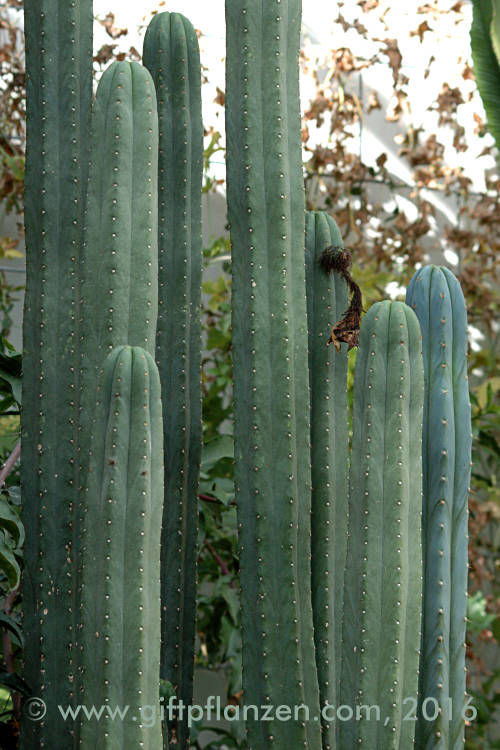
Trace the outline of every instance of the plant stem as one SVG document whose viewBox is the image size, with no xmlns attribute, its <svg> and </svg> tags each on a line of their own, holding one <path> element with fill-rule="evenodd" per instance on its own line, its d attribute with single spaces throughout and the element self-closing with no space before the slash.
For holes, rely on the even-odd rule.
<svg viewBox="0 0 500 750">
<path fill-rule="evenodd" d="M 0 488 L 4 485 L 6 479 L 12 470 L 15 464 L 20 456 L 21 452 L 21 439 L 19 439 L 16 444 L 12 452 L 2 468 L 0 472 Z"/>
</svg>

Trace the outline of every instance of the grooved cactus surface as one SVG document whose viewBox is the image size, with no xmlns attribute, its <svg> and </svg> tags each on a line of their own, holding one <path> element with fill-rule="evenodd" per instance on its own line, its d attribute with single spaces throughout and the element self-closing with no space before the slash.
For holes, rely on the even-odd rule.
<svg viewBox="0 0 500 750">
<path fill-rule="evenodd" d="M 161 402 L 158 370 L 150 354 L 139 347 L 115 348 L 106 359 L 99 382 L 93 427 L 87 491 L 83 503 L 82 530 L 82 578 L 83 686 L 81 701 L 84 706 L 129 708 L 124 720 L 112 719 L 105 713 L 100 720 L 83 721 L 81 731 L 81 748 L 109 750 L 158 750 L 162 743 L 159 700 L 160 610 L 160 535 L 163 499 L 163 468 Z M 156 724 L 150 727 L 153 708 L 156 713 Z M 140 707 L 148 707 L 146 713 L 141 714 Z"/>
<path fill-rule="evenodd" d="M 202 251 L 201 230 L 201 197 L 203 158 L 203 130 L 201 112 L 201 79 L 198 40 L 192 24 L 181 14 L 164 12 L 154 17 L 147 31 L 144 46 L 144 62 L 151 72 L 157 91 L 159 124 L 159 306 L 156 351 L 164 401 L 165 502 L 162 536 L 162 641 L 161 676 L 173 684 L 177 695 L 187 705 L 192 703 L 196 601 L 197 499 L 201 445 L 201 320 L 200 316 Z M 171 726 L 169 736 L 164 737 L 166 747 L 187 747 L 189 731 L 186 719 Z"/>
<path fill-rule="evenodd" d="M 255 750 L 271 746 L 285 750 L 306 746 L 311 750 L 321 748 L 320 724 L 311 720 L 320 707 L 314 651 L 310 578 L 310 470 L 309 397 L 304 256 L 304 188 L 301 159 L 298 65 L 301 7 L 299 0 L 267 1 L 227 0 L 226 115 L 228 207 L 233 257 L 233 350 L 234 372 L 236 485 L 240 534 L 244 699 L 247 704 L 309 705 L 311 722 L 248 722 L 249 746 Z"/>
<path fill-rule="evenodd" d="M 418 664 L 421 618 L 421 507 L 422 501 L 421 442 L 424 387 L 421 335 L 417 317 L 405 303 L 387 301 L 374 304 L 363 319 L 355 374 L 349 510 L 349 533 L 344 595 L 342 686 L 342 703 L 352 707 L 358 705 L 379 706 L 381 721 L 362 719 L 340 723 L 341 748 L 365 747 L 370 750 L 406 750 L 413 745 L 415 722 L 402 720 L 411 707 L 407 701 L 418 693 Z"/>
<path fill-rule="evenodd" d="M 346 281 L 337 273 L 327 275 L 318 261 L 326 247 L 343 248 L 343 241 L 334 219 L 324 212 L 308 212 L 306 216 L 306 276 L 309 337 L 309 364 L 311 399 L 312 523 L 312 593 L 317 667 L 321 704 L 339 705 L 344 570 L 347 546 L 348 480 L 347 351 L 346 344 L 338 354 L 333 346 L 325 346 L 331 329 L 348 307 L 348 295 Z M 339 722 L 323 721 L 322 739 L 324 750 L 335 748 Z"/>
<path fill-rule="evenodd" d="M 424 604 L 419 706 L 416 746 L 421 750 L 457 750 L 463 746 L 464 722 L 462 715 L 465 692 L 465 648 L 468 553 L 467 527 L 471 450 L 471 421 L 467 371 L 467 322 L 465 301 L 458 281 L 451 271 L 443 267 L 429 266 L 419 270 L 409 284 L 406 301 L 415 311 L 422 327 L 426 391 L 423 437 L 423 489 Z M 435 722 L 422 719 L 422 703 L 428 698 L 428 713 L 433 715 L 433 701 L 442 709 Z"/>
<path fill-rule="evenodd" d="M 63 722 L 55 707 L 74 703 L 77 668 L 76 636 L 78 468 L 75 458 L 78 411 L 78 329 L 79 278 L 78 271 L 88 160 L 88 140 L 91 94 L 92 38 L 92 0 L 78 0 L 62 3 L 57 0 L 26 0 L 24 6 L 27 76 L 27 142 L 25 196 L 27 274 L 23 334 L 22 486 L 23 496 L 23 517 L 27 541 L 24 554 L 23 604 L 26 645 L 24 651 L 24 676 L 35 694 L 47 702 L 47 716 L 41 722 L 23 721 L 22 746 L 26 749 L 74 747 L 70 723 Z"/>
<path fill-rule="evenodd" d="M 89 440 L 98 370 L 105 355 L 114 347 L 121 344 L 138 345 L 154 355 L 158 300 L 157 273 L 158 254 L 157 183 L 158 157 L 158 126 L 154 83 L 148 71 L 137 63 L 115 62 L 104 73 L 99 83 L 92 118 L 91 157 L 82 263 L 81 338 L 81 402 L 79 439 L 81 447 L 82 483 L 85 481 L 87 456 L 84 450 Z"/>
</svg>

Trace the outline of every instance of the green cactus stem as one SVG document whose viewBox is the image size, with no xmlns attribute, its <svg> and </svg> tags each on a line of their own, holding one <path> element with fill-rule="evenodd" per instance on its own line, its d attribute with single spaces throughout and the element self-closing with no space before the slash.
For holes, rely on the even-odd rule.
<svg viewBox="0 0 500 750">
<path fill-rule="evenodd" d="M 116 347 L 105 360 L 97 391 L 87 488 L 83 505 L 82 528 L 82 583 L 83 681 L 82 704 L 88 707 L 129 708 L 123 720 L 112 718 L 105 711 L 100 719 L 82 720 L 80 747 L 107 750 L 157 750 L 162 745 L 159 695 L 160 643 L 160 540 L 163 499 L 163 441 L 159 374 L 151 355 L 140 347 Z"/>
<path fill-rule="evenodd" d="M 422 750 L 458 750 L 464 743 L 464 719 L 462 713 L 465 697 L 465 650 L 468 544 L 467 530 L 471 451 L 471 420 L 467 370 L 467 318 L 464 298 L 458 281 L 451 271 L 443 267 L 429 266 L 418 270 L 407 289 L 407 302 L 415 311 L 422 329 L 426 391 L 423 434 L 423 532 L 424 578 L 423 626 L 416 747 Z M 427 720 L 423 714 L 434 715 L 434 705 L 441 709 L 435 720 Z"/>
<path fill-rule="evenodd" d="M 424 386 L 420 327 L 415 314 L 405 303 L 385 301 L 372 306 L 362 322 L 355 374 L 353 418 L 353 442 L 350 473 L 349 530 L 344 595 L 342 703 L 354 709 L 353 720 L 340 722 L 341 748 L 365 747 L 370 750 L 408 750 L 413 744 L 415 721 L 403 721 L 418 693 L 418 664 L 421 617 L 421 506 L 422 500 L 421 445 Z M 356 718 L 356 706 L 379 706 L 380 720 L 362 713 Z"/>
<path fill-rule="evenodd" d="M 22 488 L 23 494 L 23 517 L 27 540 L 24 553 L 23 604 L 26 645 L 24 651 L 24 676 L 34 694 L 47 703 L 47 715 L 41 722 L 23 718 L 22 748 L 73 748 L 75 740 L 56 708 L 58 704 L 71 706 L 75 703 L 77 598 L 75 540 L 78 499 L 78 465 L 75 459 L 78 416 L 78 348 L 79 258 L 88 167 L 88 139 L 91 103 L 92 39 L 92 0 L 74 0 L 62 3 L 57 0 L 26 0 L 24 6 L 27 77 L 27 141 L 25 195 L 25 215 L 27 274 L 23 334 Z"/>
<path fill-rule="evenodd" d="M 307 212 L 306 217 L 306 278 L 309 337 L 309 362 L 311 405 L 312 520 L 312 594 L 316 656 L 321 705 L 337 705 L 340 697 L 340 674 L 344 572 L 347 546 L 348 486 L 348 437 L 349 431 L 347 407 L 347 344 L 342 345 L 340 353 L 327 344 L 331 328 L 348 307 L 348 293 L 346 281 L 338 273 L 328 274 L 322 262 L 325 252 L 336 252 L 344 248 L 341 234 L 333 218 L 323 212 Z M 323 720 L 322 739 L 324 750 L 337 747 L 336 739 L 339 723 Z"/>
<path fill-rule="evenodd" d="M 103 359 L 115 346 L 123 344 L 141 346 L 154 355 L 158 300 L 157 271 L 158 256 L 157 189 L 158 149 L 158 125 L 154 84 L 148 70 L 137 63 L 115 62 L 104 73 L 99 83 L 92 118 L 91 157 L 82 263 L 81 336 L 80 417 L 79 436 L 82 489 L 86 479 L 89 442 L 98 371 Z"/>
<path fill-rule="evenodd" d="M 309 398 L 304 252 L 304 186 L 302 174 L 298 74 L 301 9 L 300 0 L 257 2 L 246 0 L 226 0 L 226 117 L 228 208 L 233 258 L 233 336 L 236 484 L 240 548 L 244 702 L 249 705 L 308 705 L 310 721 L 301 713 L 298 720 L 267 722 L 253 720 L 252 711 L 247 714 L 248 739 L 251 748 L 321 748 L 320 723 L 312 720 L 319 712 L 319 696 L 314 650 L 311 593 L 310 500 L 311 496 Z"/>
<path fill-rule="evenodd" d="M 165 500 L 162 536 L 162 642 L 161 677 L 174 685 L 178 697 L 187 705 L 192 703 L 195 634 L 198 489 L 202 429 L 201 416 L 201 271 L 202 267 L 201 204 L 203 159 L 203 131 L 201 111 L 201 73 L 198 40 L 192 24 L 181 14 L 164 12 L 154 17 L 146 33 L 144 45 L 144 62 L 152 74 L 157 91 L 159 127 L 159 308 L 156 347 L 156 358 L 160 372 L 164 405 L 164 426 Z M 187 747 L 189 742 L 188 720 L 184 719 L 171 724 L 169 735 L 164 737 L 165 747 Z"/>
</svg>

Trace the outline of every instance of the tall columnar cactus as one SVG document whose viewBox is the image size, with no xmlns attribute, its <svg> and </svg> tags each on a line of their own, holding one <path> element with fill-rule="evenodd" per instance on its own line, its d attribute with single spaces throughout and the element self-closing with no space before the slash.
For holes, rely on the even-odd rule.
<svg viewBox="0 0 500 750">
<path fill-rule="evenodd" d="M 412 279 L 407 292 L 407 303 L 415 310 L 422 329 L 426 392 L 423 434 L 423 519 L 424 591 L 422 650 L 420 671 L 419 702 L 416 746 L 421 750 L 456 750 L 463 746 L 464 737 L 465 653 L 466 610 L 468 555 L 467 529 L 471 450 L 470 407 L 467 373 L 467 318 L 464 298 L 458 281 L 450 270 L 429 265 L 419 270 Z M 433 722 L 426 717 L 434 715 L 436 705 L 441 710 Z"/>
<path fill-rule="evenodd" d="M 321 748 L 320 723 L 312 721 L 320 706 L 314 652 L 310 574 L 310 467 L 309 400 L 304 254 L 304 185 L 302 176 L 298 74 L 301 8 L 300 0 L 256 2 L 249 0 L 227 0 L 226 113 L 228 207 L 233 255 L 233 338 L 236 480 L 240 546 L 244 697 L 248 705 L 306 704 L 311 710 L 311 721 L 267 722 L 248 720 L 249 744 L 255 750 L 271 746 L 278 748 Z"/>
<path fill-rule="evenodd" d="M 81 747 L 108 750 L 157 750 L 162 744 L 159 696 L 160 643 L 160 540 L 163 498 L 163 481 L 162 424 L 159 373 L 151 355 L 140 347 L 116 347 L 106 358 L 98 387 L 93 429 L 87 488 L 83 505 L 82 530 L 82 570 L 83 680 L 82 704 L 89 707 L 129 708 L 123 721 L 104 713 L 99 719 L 84 720 L 81 729 Z"/>
<path fill-rule="evenodd" d="M 306 216 L 306 278 L 309 337 L 309 363 L 311 402 L 312 521 L 312 594 L 316 655 L 321 705 L 328 703 L 336 706 L 339 702 L 344 570 L 347 546 L 348 446 L 347 384 L 347 344 L 337 353 L 333 346 L 326 346 L 329 332 L 348 307 L 347 283 L 339 274 L 327 275 L 321 263 L 322 256 L 326 248 L 343 249 L 343 241 L 334 219 L 324 212 L 308 212 Z M 335 748 L 338 722 L 323 721 L 323 749 Z"/>
<path fill-rule="evenodd" d="M 165 500 L 162 536 L 162 643 L 161 676 L 174 686 L 177 696 L 187 704 L 192 703 L 196 598 L 197 495 L 201 446 L 201 322 L 200 317 L 202 252 L 201 229 L 201 200 L 203 157 L 203 131 L 201 111 L 201 72 L 197 35 L 191 23 L 181 14 L 164 12 L 154 17 L 146 33 L 144 48 L 144 62 L 151 72 L 157 89 L 159 127 L 159 306 L 156 353 L 161 378 L 164 407 Z M 165 746 L 171 747 L 176 742 L 182 748 L 188 744 L 188 728 L 185 720 L 173 725 L 170 737 L 164 736 Z"/>
<path fill-rule="evenodd" d="M 341 723 L 341 748 L 367 747 L 371 750 L 406 750 L 413 745 L 415 722 L 402 720 L 412 707 L 406 701 L 417 696 L 421 611 L 421 505 L 422 501 L 421 444 L 424 385 L 420 328 L 415 313 L 403 303 L 386 301 L 373 305 L 363 320 L 354 382 L 353 437 L 350 477 L 349 530 L 344 596 L 342 683 L 342 703 L 355 709 L 354 720 Z M 356 706 L 379 706 L 380 720 L 362 713 L 356 721 Z"/>
<path fill-rule="evenodd" d="M 91 156 L 81 273 L 83 281 L 80 308 L 81 357 L 79 435 L 82 488 L 86 480 L 87 456 L 98 371 L 104 356 L 115 346 L 125 344 L 141 346 L 154 355 L 158 300 L 157 272 L 158 256 L 157 176 L 158 164 L 158 123 L 154 83 L 147 69 L 137 63 L 115 62 L 104 73 L 99 83 L 92 116 Z"/>
<path fill-rule="evenodd" d="M 470 34 L 471 49 L 474 66 L 474 75 L 487 115 L 489 128 L 496 141 L 497 149 L 500 149 L 500 8 L 498 0 L 473 0 L 473 13 Z"/>
<path fill-rule="evenodd" d="M 47 716 L 42 722 L 24 722 L 22 743 L 24 748 L 73 747 L 69 724 L 65 725 L 55 706 L 70 705 L 75 701 L 77 599 L 75 533 L 78 502 L 78 468 L 75 457 L 78 417 L 78 368 L 79 346 L 78 322 L 80 245 L 88 166 L 88 139 L 91 98 L 92 40 L 92 0 L 74 0 L 62 3 L 57 0 L 28 0 L 24 1 L 27 79 L 27 139 L 25 201 L 27 275 L 23 335 L 22 485 L 23 493 L 23 519 L 26 530 L 23 606 L 26 637 L 24 676 L 35 694 L 47 701 Z"/>
</svg>

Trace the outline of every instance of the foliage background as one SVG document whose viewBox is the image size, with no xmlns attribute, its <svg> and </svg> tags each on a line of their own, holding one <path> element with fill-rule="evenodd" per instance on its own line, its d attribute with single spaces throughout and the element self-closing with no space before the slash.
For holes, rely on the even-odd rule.
<svg viewBox="0 0 500 750">
<path fill-rule="evenodd" d="M 470 2 L 435 0 L 405 8 L 391 0 L 333 2 L 332 46 L 319 45 L 305 34 L 302 67 L 304 173 L 309 208 L 327 208 L 335 217 L 355 260 L 354 276 L 363 290 L 365 310 L 375 301 L 389 296 L 404 299 L 404 287 L 422 261 L 446 264 L 457 274 L 467 299 L 470 327 L 469 367 L 473 413 L 473 464 L 470 497 L 470 532 L 469 621 L 467 647 L 469 688 L 478 709 L 478 718 L 467 729 L 467 750 L 500 748 L 499 714 L 500 698 L 500 554 L 500 365 L 498 341 L 500 218 L 500 176 L 497 157 L 474 81 L 468 38 L 471 15 Z M 216 675 L 226 701 L 238 704 L 241 699 L 241 645 L 239 631 L 238 564 L 232 460 L 230 254 L 227 233 L 208 238 L 204 252 L 205 272 L 203 303 L 204 344 L 203 371 L 204 448 L 200 494 L 199 575 L 197 659 L 199 680 L 208 670 Z M 0 262 L 22 251 L 22 185 L 24 169 L 24 59 L 16 9 L 22 9 L 22 0 L 3 0 L 0 11 L 0 202 L 15 219 L 16 235 L 0 237 Z M 204 68 L 204 85 L 214 92 L 214 117 L 205 123 L 205 194 L 224 194 L 223 170 L 224 144 L 223 128 L 224 80 L 213 80 L 209 67 Z M 3 626 L 3 672 L 5 712 L 0 718 L 0 747 L 16 747 L 16 721 L 19 709 L 18 692 L 10 693 L 19 671 L 23 635 Z M 113 59 L 140 59 L 140 52 L 112 12 L 97 20 L 107 37 L 95 54 L 95 76 Z M 3 402 L 0 417 L 0 460 L 5 461 L 18 438 L 18 405 L 12 397 L 12 382 L 0 379 Z M 194 747 L 243 747 L 242 728 L 234 724 L 211 735 L 194 733 Z M 0 576 L 0 628 L 3 614 L 18 624 L 21 597 L 3 572 Z M 8 336 L 15 290 L 0 272 L 0 326 L 3 340 Z M 2 498 L 16 514 L 19 505 L 18 468 L 9 477 Z M 17 540 L 0 526 L 3 542 L 14 550 Z M 442 57 L 458 47 L 460 53 L 444 67 Z M 174 9 L 159 1 L 157 10 Z"/>
</svg>

